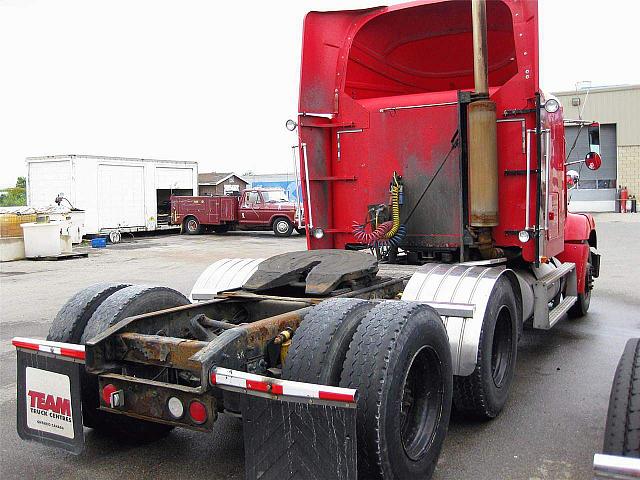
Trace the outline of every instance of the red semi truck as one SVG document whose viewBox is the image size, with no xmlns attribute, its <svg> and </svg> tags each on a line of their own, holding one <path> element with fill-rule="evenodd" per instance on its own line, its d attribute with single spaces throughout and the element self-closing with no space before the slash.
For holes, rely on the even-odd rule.
<svg viewBox="0 0 640 480">
<path fill-rule="evenodd" d="M 285 193 L 278 189 L 246 189 L 238 196 L 171 196 L 171 208 L 170 223 L 174 225 L 180 225 L 187 234 L 194 235 L 202 233 L 206 229 L 212 230 L 216 233 L 224 233 L 233 229 L 256 230 L 272 229 L 276 236 L 286 237 L 291 235 L 294 229 L 300 233 L 304 234 L 304 228 L 298 218 L 296 205 L 289 201 Z"/>
<path fill-rule="evenodd" d="M 519 339 L 529 334 L 524 328 L 548 330 L 565 318 L 586 316 L 600 263 L 594 219 L 590 215 L 568 213 L 563 111 L 559 102 L 538 87 L 538 2 L 517 0 L 467 1 L 423 0 L 402 5 L 333 12 L 310 12 L 304 22 L 298 122 L 287 122 L 298 134 L 308 250 L 255 259 L 222 259 L 209 266 L 196 283 L 190 299 L 170 288 L 123 284 L 97 284 L 75 294 L 54 319 L 47 340 L 14 338 L 18 353 L 18 433 L 23 437 L 79 453 L 84 445 L 83 425 L 114 434 L 120 439 L 137 435 L 147 441 L 177 426 L 210 433 L 219 413 L 243 417 L 246 479 L 430 479 L 434 471 L 447 433 L 451 411 L 485 420 L 496 418 L 507 404 L 516 369 Z M 586 168 L 598 167 L 594 152 L 587 159 Z M 562 339 L 545 334 L 544 338 L 562 344 Z"/>
</svg>

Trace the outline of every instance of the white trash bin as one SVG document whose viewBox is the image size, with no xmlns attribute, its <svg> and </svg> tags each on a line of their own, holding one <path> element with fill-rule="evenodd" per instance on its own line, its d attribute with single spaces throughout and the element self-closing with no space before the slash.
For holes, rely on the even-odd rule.
<svg viewBox="0 0 640 480">
<path fill-rule="evenodd" d="M 57 256 L 70 248 L 70 238 L 67 234 L 68 226 L 68 222 L 55 222 L 37 223 L 26 223 L 21 225 L 24 235 L 25 254 L 26 258 Z"/>
</svg>

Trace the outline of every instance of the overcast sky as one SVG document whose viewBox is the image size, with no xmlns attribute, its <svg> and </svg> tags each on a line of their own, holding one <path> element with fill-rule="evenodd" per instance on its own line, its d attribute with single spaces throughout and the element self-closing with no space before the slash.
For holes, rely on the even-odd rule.
<svg viewBox="0 0 640 480">
<path fill-rule="evenodd" d="M 24 157 L 68 153 L 125 156 L 198 161 L 201 173 L 212 170 L 262 173 L 292 170 L 291 146 L 296 142 L 295 135 L 285 130 L 284 122 L 296 116 L 302 20 L 306 11 L 370 7 L 385 3 L 372 0 L 292 0 L 264 1 L 142 0 L 0 0 L 0 187 L 13 185 L 17 176 L 26 174 Z M 640 2 L 629 0 L 540 0 L 541 87 L 548 91 L 574 88 L 576 81 L 591 80 L 594 85 L 640 83 L 640 65 L 638 61 Z"/>
</svg>

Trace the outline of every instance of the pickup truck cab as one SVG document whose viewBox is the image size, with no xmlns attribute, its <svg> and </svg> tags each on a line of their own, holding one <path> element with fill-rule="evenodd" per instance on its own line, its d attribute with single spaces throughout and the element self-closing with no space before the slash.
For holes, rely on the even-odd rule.
<svg viewBox="0 0 640 480">
<path fill-rule="evenodd" d="M 233 229 L 252 230 L 263 230 L 272 229 L 276 236 L 290 236 L 295 228 L 300 233 L 304 233 L 304 229 L 299 227 L 296 205 L 288 200 L 285 191 L 278 189 L 268 189 L 257 188 L 243 190 L 239 196 L 171 196 L 171 223 L 175 225 L 181 225 L 187 234 L 199 234 L 208 229 L 221 234 Z"/>
</svg>

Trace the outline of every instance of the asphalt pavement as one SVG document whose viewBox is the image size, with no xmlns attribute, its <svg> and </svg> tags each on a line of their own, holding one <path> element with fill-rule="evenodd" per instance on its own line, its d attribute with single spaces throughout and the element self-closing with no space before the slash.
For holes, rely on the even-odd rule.
<svg viewBox="0 0 640 480">
<path fill-rule="evenodd" d="M 223 414 L 210 435 L 178 429 L 158 442 L 135 446 L 86 430 L 86 450 L 78 457 L 46 446 L 21 441 L 15 430 L 15 353 L 9 342 L 13 336 L 45 337 L 52 318 L 68 297 L 81 288 L 97 282 L 112 281 L 167 285 L 187 294 L 199 273 L 216 259 L 228 257 L 262 257 L 305 248 L 304 238 L 295 235 L 286 239 L 275 238 L 272 233 L 233 232 L 227 235 L 190 237 L 174 235 L 147 237 L 92 253 L 89 258 L 56 262 L 23 261 L 0 264 L 0 474 L 2 478 L 116 479 L 121 478 L 243 479 L 243 456 L 242 423 Z M 610 387 L 617 361 L 628 338 L 640 335 L 640 300 L 637 296 L 637 276 L 640 271 L 640 219 L 609 215 L 598 218 L 599 249 L 602 256 L 601 278 L 597 279 L 589 314 L 581 320 L 563 320 L 549 332 L 526 330 L 519 346 L 516 377 L 507 406 L 499 418 L 489 422 L 452 421 L 434 479 L 590 479 L 592 456 L 600 450 Z"/>
</svg>

